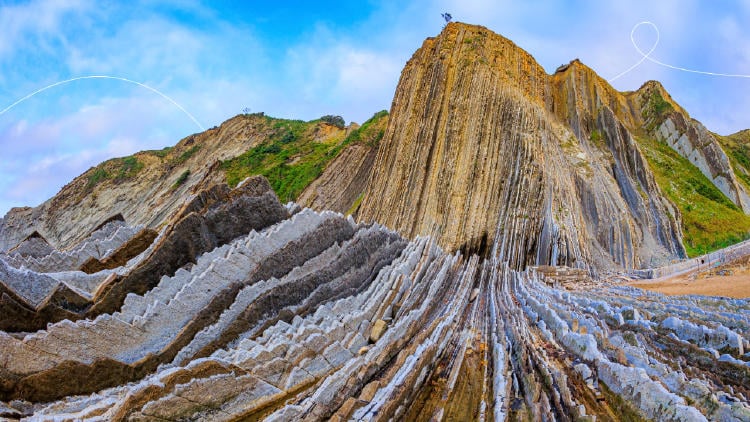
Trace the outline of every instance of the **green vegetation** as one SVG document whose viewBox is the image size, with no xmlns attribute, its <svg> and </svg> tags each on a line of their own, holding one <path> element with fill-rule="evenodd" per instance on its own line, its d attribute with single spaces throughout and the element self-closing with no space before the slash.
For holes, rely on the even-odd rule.
<svg viewBox="0 0 750 422">
<path fill-rule="evenodd" d="M 673 111 L 674 107 L 667 101 L 662 96 L 658 89 L 652 89 L 648 98 L 642 109 L 642 113 L 643 117 L 650 120 L 646 130 L 650 131 L 657 127 L 662 122 L 665 115 L 669 112 Z"/>
<path fill-rule="evenodd" d="M 120 159 L 120 167 L 114 179 L 115 181 L 119 182 L 133 177 L 144 167 L 143 163 L 138 160 L 135 156 L 124 157 Z"/>
<path fill-rule="evenodd" d="M 389 115 L 385 109 L 376 113 L 368 120 L 357 129 L 351 132 L 346 138 L 345 143 L 351 143 L 362 142 L 369 146 L 377 145 L 384 136 L 385 128 L 385 121 L 381 120 Z"/>
<path fill-rule="evenodd" d="M 323 142 L 314 140 L 311 133 L 315 125 L 322 119 L 309 122 L 277 119 L 265 116 L 267 122 L 273 130 L 273 134 L 265 141 L 235 158 L 222 162 L 228 184 L 233 187 L 249 176 L 259 174 L 267 178 L 279 198 L 283 201 L 295 200 L 304 189 L 323 172 L 327 164 L 341 152 L 349 144 L 359 142 L 369 145 L 375 145 L 383 136 L 387 113 L 385 111 L 376 114 L 358 129 L 352 132 L 343 140 L 332 140 Z"/>
<path fill-rule="evenodd" d="M 112 180 L 117 183 L 119 183 L 136 176 L 145 165 L 134 156 L 127 156 L 129 157 L 118 158 L 110 160 L 98 166 L 89 174 L 86 187 L 89 191 L 99 184 L 107 180 Z"/>
<path fill-rule="evenodd" d="M 200 149 L 200 145 L 193 145 L 193 146 L 184 151 L 184 152 L 174 159 L 174 164 L 180 164 L 185 162 L 191 157 Z"/>
<path fill-rule="evenodd" d="M 88 177 L 87 188 L 92 188 L 98 184 L 110 178 L 109 173 L 104 169 L 98 166 Z"/>
<path fill-rule="evenodd" d="M 726 152 L 729 158 L 735 174 L 746 189 L 750 190 L 750 132 L 746 131 L 727 136 L 714 135 L 724 151 Z"/>
<path fill-rule="evenodd" d="M 652 139 L 638 138 L 639 143 L 656 178 L 657 183 L 668 198 L 676 204 L 682 215 L 682 224 L 685 246 L 689 256 L 697 256 L 747 239 L 750 233 L 750 216 L 746 215 L 702 174 L 699 169 L 667 145 Z"/>
<path fill-rule="evenodd" d="M 594 143 L 595 146 L 602 147 L 604 146 L 604 142 L 602 134 L 599 130 L 596 129 L 591 132 L 589 139 Z"/>
<path fill-rule="evenodd" d="M 182 185 L 186 182 L 191 173 L 189 169 L 187 170 L 186 170 L 180 175 L 172 186 L 172 190 L 176 189 Z"/>
<path fill-rule="evenodd" d="M 661 116 L 668 111 L 672 111 L 673 109 L 672 105 L 665 100 L 658 91 L 654 91 L 649 102 L 648 107 L 651 107 L 656 115 Z"/>
<path fill-rule="evenodd" d="M 622 336 L 625 341 L 630 345 L 636 347 L 638 347 L 639 344 L 635 335 L 632 331 L 625 331 Z"/>
<path fill-rule="evenodd" d="M 648 419 L 644 418 L 637 409 L 632 406 L 632 404 L 619 395 L 613 392 L 604 382 L 600 382 L 599 386 L 607 404 L 620 421 L 635 422 L 647 421 Z"/>
<path fill-rule="evenodd" d="M 575 147 L 578 143 L 578 141 L 575 136 L 571 135 L 568 138 L 561 143 L 561 147 L 565 150 L 568 151 Z"/>
<path fill-rule="evenodd" d="M 160 158 L 165 158 L 173 148 L 174 147 L 166 147 L 160 150 L 149 150 L 143 152 Z"/>
<path fill-rule="evenodd" d="M 358 209 L 363 199 L 365 193 L 361 193 L 356 199 L 350 208 L 345 214 L 346 215 L 351 215 L 355 213 Z"/>
<path fill-rule="evenodd" d="M 320 118 L 320 120 L 327 123 L 342 129 L 345 127 L 345 122 L 343 118 L 344 117 L 339 116 L 329 115 L 325 115 Z"/>
<path fill-rule="evenodd" d="M 674 107 L 662 97 L 660 92 L 656 89 L 652 90 L 645 108 L 647 113 L 649 113 L 661 117 L 668 112 L 674 110 Z"/>
</svg>

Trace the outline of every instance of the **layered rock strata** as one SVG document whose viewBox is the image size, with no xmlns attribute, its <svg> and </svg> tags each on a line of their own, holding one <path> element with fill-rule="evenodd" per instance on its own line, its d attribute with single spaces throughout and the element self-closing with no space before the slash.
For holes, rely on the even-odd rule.
<svg viewBox="0 0 750 422">
<path fill-rule="evenodd" d="M 597 271 L 637 267 L 683 254 L 679 212 L 662 196 L 635 138 L 661 132 L 676 149 L 700 130 L 694 126 L 676 136 L 668 126 L 686 115 L 662 90 L 656 103 L 652 83 L 633 93 L 619 93 L 576 60 L 550 77 L 520 48 L 480 27 L 450 23 L 440 37 L 426 41 L 406 67 L 377 156 L 367 143 L 350 145 L 303 195 L 308 205 L 341 209 L 363 197 L 358 223 L 351 216 L 281 204 L 264 178 L 249 178 L 235 189 L 213 183 L 217 173 L 206 166 L 199 177 L 138 209 L 132 198 L 115 208 L 97 207 L 86 216 L 79 205 L 16 210 L 0 222 L 0 291 L 0 418 L 61 421 L 182 420 L 419 420 L 750 420 L 750 299 L 684 296 L 668 297 L 597 280 Z M 241 152 L 247 127 L 238 119 L 215 131 L 227 139 L 226 154 Z M 78 216 L 65 229 L 98 227 L 91 232 L 66 233 L 51 222 Z M 52 202 L 71 205 L 75 189 L 67 188 Z M 164 222 L 158 233 L 132 225 L 146 222 Z M 145 189 L 161 193 L 171 183 L 165 179 Z M 723 169 L 705 164 L 715 184 Z M 697 161 L 712 148 L 701 142 Z"/>
<path fill-rule="evenodd" d="M 59 263 L 59 270 L 46 274 L 25 269 L 17 270 L 11 267 L 0 257 L 0 287 L 2 294 L 0 301 L 0 327 L 7 331 L 31 331 L 43 328 L 49 323 L 65 319 L 74 320 L 117 311 L 129 293 L 142 294 L 156 286 L 162 276 L 171 276 L 180 268 L 195 261 L 197 256 L 229 242 L 253 229 L 260 230 L 288 217 L 288 211 L 281 205 L 265 179 L 257 177 L 249 179 L 232 191 L 225 185 L 216 185 L 191 197 L 170 220 L 157 237 L 127 228 L 117 229 L 110 239 L 105 233 L 113 230 L 109 223 L 93 234 L 90 239 L 70 252 L 54 252 L 46 257 L 25 259 L 12 256 L 8 258 L 9 262 L 43 268 L 49 273 Z M 125 246 L 109 255 L 99 253 L 100 249 L 115 246 Z M 79 266 L 91 274 L 79 271 L 69 271 Z M 130 236 L 131 242 L 127 242 L 123 231 Z M 124 261 L 124 266 L 110 268 Z M 149 238 L 155 241 L 151 244 L 145 244 Z M 128 260 L 135 251 L 140 253 Z M 149 247 L 140 252 L 142 246 Z"/>
<path fill-rule="evenodd" d="M 565 265 L 583 268 L 638 268 L 648 263 L 686 256 L 681 241 L 678 211 L 662 195 L 628 127 L 643 122 L 637 110 L 628 109 L 633 103 L 577 61 L 550 77 L 531 57 L 511 42 L 481 27 L 450 23 L 439 37 L 427 40 L 406 65 L 395 95 L 390 119 L 358 216 L 364 221 L 378 221 L 408 236 L 431 235 L 444 247 L 488 255 L 493 244 L 501 245 L 494 251 L 514 268 L 521 269 L 528 265 Z M 595 130 L 600 143 L 590 140 Z"/>
<path fill-rule="evenodd" d="M 6 262 L 14 267 L 19 268 L 23 267 L 36 272 L 44 273 L 76 270 L 83 266 L 90 259 L 102 260 L 107 258 L 137 235 L 142 236 L 150 232 L 139 233 L 143 228 L 127 226 L 124 222 L 118 220 L 104 224 L 79 244 L 69 250 L 58 251 L 53 248 L 40 237 L 36 237 L 25 241 L 5 255 L 1 255 Z M 32 246 L 32 242 L 45 245 L 41 247 L 35 246 L 33 252 L 29 250 Z M 152 235 L 148 243 L 149 245 L 154 238 Z"/>
<path fill-rule="evenodd" d="M 364 191 L 376 157 L 377 147 L 360 144 L 355 144 L 348 147 L 326 167 L 322 175 L 308 186 L 302 193 L 298 199 L 299 204 L 319 210 L 331 210 L 343 213 L 356 211 L 353 207 Z"/>
<path fill-rule="evenodd" d="M 714 137 L 701 123 L 689 119 L 682 114 L 672 111 L 655 130 L 658 138 L 669 145 L 682 156 L 687 159 L 694 165 L 725 195 L 736 205 L 746 213 L 750 212 L 750 197 L 739 181 L 732 168 L 729 159 Z"/>
<path fill-rule="evenodd" d="M 622 417 L 680 420 L 748 420 L 750 416 L 750 301 L 716 298 L 668 297 L 624 287 L 604 286 L 589 290 L 564 290 L 533 271 L 517 272 L 495 261 L 443 252 L 433 240 L 422 236 L 410 242 L 379 225 L 362 225 L 331 212 L 318 213 L 305 209 L 261 232 L 251 232 L 204 254 L 145 293 L 128 295 L 120 311 L 87 320 L 58 322 L 36 333 L 19 336 L 0 334 L 0 354 L 3 358 L 0 410 L 7 417 L 29 416 L 36 420 L 487 420 L 523 419 L 540 420 L 615 420 Z"/>
</svg>

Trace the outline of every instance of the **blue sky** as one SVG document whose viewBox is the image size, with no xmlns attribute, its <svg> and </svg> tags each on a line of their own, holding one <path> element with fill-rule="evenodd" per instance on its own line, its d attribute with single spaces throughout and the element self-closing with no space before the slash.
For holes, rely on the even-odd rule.
<svg viewBox="0 0 750 422">
<path fill-rule="evenodd" d="M 0 2 L 0 110 L 37 89 L 62 80 L 89 75 L 110 75 L 142 82 L 168 95 L 196 117 L 204 127 L 215 126 L 246 108 L 279 117 L 311 119 L 327 114 L 341 115 L 348 121 L 362 122 L 378 110 L 388 109 L 403 65 L 426 37 L 436 35 L 444 25 L 439 13 L 449 11 L 456 20 L 483 25 L 509 38 L 536 57 L 550 74 L 559 65 L 577 57 L 607 79 L 616 75 L 641 59 L 629 41 L 632 26 L 645 19 L 658 25 L 662 39 L 652 56 L 663 62 L 687 68 L 724 73 L 750 74 L 750 0 L 738 1 L 507 1 L 465 0 L 332 2 L 286 1 L 268 5 L 232 1 L 148 0 L 127 2 L 80 0 L 36 0 L 28 2 Z M 166 99 L 138 86 L 114 80 L 81 80 L 47 90 L 0 115 L 0 216 L 12 206 L 35 206 L 56 193 L 65 183 L 100 161 L 142 150 L 166 147 L 200 128 Z M 619 90 L 633 90 L 649 79 L 659 79 L 677 101 L 711 130 L 725 135 L 750 127 L 750 79 L 714 77 L 675 71 L 647 61 L 612 84 Z M 652 28 L 643 26 L 634 34 L 640 46 L 647 51 L 656 37 Z"/>
</svg>

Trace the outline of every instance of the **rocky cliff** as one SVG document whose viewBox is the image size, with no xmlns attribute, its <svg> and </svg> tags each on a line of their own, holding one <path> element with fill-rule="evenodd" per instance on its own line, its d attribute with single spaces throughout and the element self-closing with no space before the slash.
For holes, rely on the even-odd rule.
<svg viewBox="0 0 750 422">
<path fill-rule="evenodd" d="M 330 210 L 350 214 L 357 211 L 372 170 L 380 141 L 384 135 L 388 120 L 388 115 L 387 111 L 381 111 L 349 135 L 351 141 L 339 155 L 331 161 L 322 174 L 303 191 L 297 200 L 301 205 L 310 207 L 317 210 Z"/>
<path fill-rule="evenodd" d="M 226 196 L 229 187 L 215 187 L 185 208 L 141 257 L 115 269 L 127 278 L 147 266 L 156 283 L 119 283 L 128 294 L 94 317 L 54 322 L 33 333 L 0 331 L 0 418 L 62 421 L 187 420 L 262 420 L 279 421 L 342 420 L 624 420 L 661 419 L 688 421 L 749 420 L 750 328 L 748 300 L 672 298 L 628 288 L 590 284 L 580 290 L 583 271 L 516 271 L 480 256 L 446 253 L 430 238 L 422 237 L 409 241 L 380 225 L 358 224 L 340 214 L 282 206 L 263 179 L 253 179 Z M 45 296 L 30 286 L 54 279 L 73 293 L 96 287 L 107 269 L 87 280 L 79 271 L 48 273 L 0 269 L 5 291 L 29 298 Z M 97 245 L 128 243 L 124 223 L 114 222 L 98 231 L 75 256 L 97 255 Z M 272 222 L 269 227 L 256 232 L 257 224 L 235 224 L 248 220 Z M 577 274 L 579 278 L 564 288 L 555 280 Z M 189 262 L 174 271 L 173 261 L 183 255 Z M 165 259 L 148 261 L 162 250 Z M 44 259 L 42 247 L 35 258 Z"/>
<path fill-rule="evenodd" d="M 252 174 L 266 175 L 282 201 L 297 200 L 301 205 L 353 214 L 362 221 L 382 221 L 407 236 L 433 235 L 443 248 L 499 255 L 513 266 L 563 264 L 591 270 L 626 270 L 658 265 L 690 255 L 695 256 L 745 239 L 750 231 L 747 193 L 750 188 L 750 141 L 741 134 L 724 137 L 711 133 L 676 103 L 659 83 L 652 80 L 633 92 L 618 92 L 592 70 L 575 59 L 549 76 L 529 54 L 508 40 L 482 27 L 453 23 L 436 38 L 428 39 L 406 66 L 393 101 L 391 116 L 382 111 L 360 127 L 344 127 L 330 118 L 306 122 L 268 118 L 261 113 L 237 116 L 218 127 L 186 138 L 172 148 L 113 159 L 89 170 L 40 207 L 15 209 L 0 221 L 0 251 L 7 251 L 34 234 L 56 248 L 65 249 L 83 240 L 92 230 L 115 216 L 132 225 L 157 230 L 179 206 L 184 196 L 225 180 L 233 185 Z"/>
<path fill-rule="evenodd" d="M 576 61 L 549 77 L 527 52 L 508 40 L 481 27 L 450 23 L 438 38 L 428 39 L 406 65 L 394 98 L 390 119 L 359 213 L 361 220 L 382 222 L 408 236 L 431 235 L 444 247 L 494 256 L 518 269 L 529 265 L 566 265 L 584 268 L 636 268 L 667 259 L 685 257 L 680 228 L 680 214 L 662 194 L 628 126 L 643 124 L 635 101 L 614 90 L 590 70 Z"/>
<path fill-rule="evenodd" d="M 156 286 L 162 276 L 171 275 L 180 268 L 193 262 L 198 255 L 223 245 L 252 229 L 259 230 L 288 217 L 288 211 L 281 205 L 265 179 L 257 177 L 245 181 L 241 186 L 233 190 L 222 184 L 200 192 L 189 199 L 170 219 L 158 235 L 143 236 L 144 231 L 130 228 L 122 223 L 115 230 L 110 223 L 97 230 L 77 247 L 65 252 L 53 251 L 41 258 L 12 252 L 6 259 L 0 259 L 0 329 L 11 331 L 32 331 L 44 328 L 49 323 L 66 319 L 72 321 L 118 310 L 128 294 L 142 294 Z M 109 263 L 110 269 L 91 264 L 100 258 Z M 65 271 L 71 272 L 64 276 L 55 275 Z M 31 273 L 28 268 L 36 269 Z"/>
</svg>

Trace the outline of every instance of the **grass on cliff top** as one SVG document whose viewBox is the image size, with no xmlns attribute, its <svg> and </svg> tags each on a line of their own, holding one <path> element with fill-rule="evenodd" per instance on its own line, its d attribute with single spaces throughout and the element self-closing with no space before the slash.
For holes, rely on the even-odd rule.
<svg viewBox="0 0 750 422">
<path fill-rule="evenodd" d="M 641 113 L 644 118 L 647 122 L 646 129 L 650 132 L 659 126 L 665 119 L 666 114 L 674 110 L 674 107 L 666 100 L 663 97 L 657 89 L 653 89 L 645 99 L 645 102 L 641 104 L 642 108 Z"/>
<path fill-rule="evenodd" d="M 672 202 L 676 204 L 682 215 L 682 225 L 685 247 L 689 256 L 693 257 L 737 243 L 748 238 L 750 231 L 750 216 L 746 215 L 703 175 L 700 170 L 666 144 L 647 138 L 638 138 L 639 143 L 643 151 L 661 189 Z"/>
<path fill-rule="evenodd" d="M 233 187 L 250 175 L 262 175 L 266 177 L 282 202 L 295 200 L 310 183 L 320 176 L 329 162 L 337 156 L 348 144 L 361 143 L 371 146 L 377 145 L 384 133 L 387 111 L 382 111 L 377 113 L 359 128 L 353 131 L 344 139 L 337 142 L 318 142 L 313 139 L 310 132 L 321 120 L 306 122 L 298 120 L 288 120 L 265 117 L 273 129 L 273 134 L 264 142 L 236 157 L 222 162 L 222 167 L 225 172 L 227 183 Z"/>
</svg>

